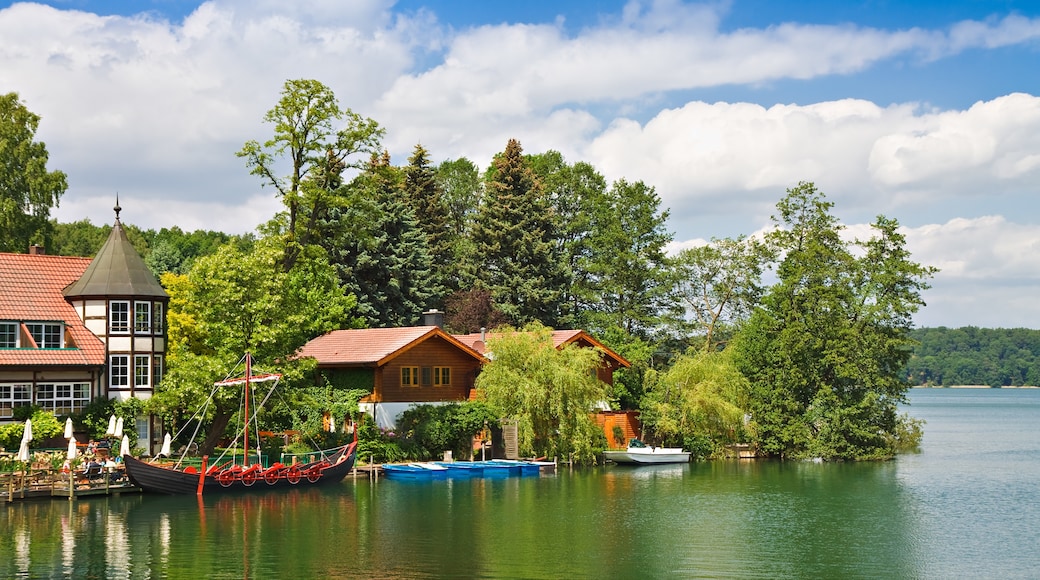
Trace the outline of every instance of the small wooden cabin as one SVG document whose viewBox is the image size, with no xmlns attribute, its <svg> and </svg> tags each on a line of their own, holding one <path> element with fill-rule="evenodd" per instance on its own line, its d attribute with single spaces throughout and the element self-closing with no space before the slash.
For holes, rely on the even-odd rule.
<svg viewBox="0 0 1040 580">
<path fill-rule="evenodd" d="M 460 342 L 437 326 L 347 330 L 334 331 L 309 341 L 299 352 L 299 356 L 316 358 L 320 372 L 335 386 L 369 389 L 372 393 L 361 401 L 363 409 L 372 415 L 381 427 L 392 428 L 400 414 L 410 406 L 468 400 L 484 356 Z"/>
</svg>

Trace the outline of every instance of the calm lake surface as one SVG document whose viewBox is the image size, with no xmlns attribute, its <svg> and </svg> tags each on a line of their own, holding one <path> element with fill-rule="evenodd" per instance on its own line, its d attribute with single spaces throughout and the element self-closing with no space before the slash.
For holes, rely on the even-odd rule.
<svg viewBox="0 0 1040 580">
<path fill-rule="evenodd" d="M 922 452 L 885 463 L 833 464 L 734 461 L 636 468 L 613 466 L 525 478 L 457 480 L 419 483 L 349 478 L 331 489 L 220 498 L 146 496 L 25 502 L 0 506 L 0 578 L 433 578 L 684 578 L 688 577 L 937 578 L 1040 578 L 1040 389 L 918 389 L 911 392 L 909 414 L 927 421 Z"/>
</svg>

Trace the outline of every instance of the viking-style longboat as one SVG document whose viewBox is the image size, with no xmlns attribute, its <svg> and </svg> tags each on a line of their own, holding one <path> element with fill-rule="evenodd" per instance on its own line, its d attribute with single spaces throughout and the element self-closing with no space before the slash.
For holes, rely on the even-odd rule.
<svg viewBox="0 0 1040 580">
<path fill-rule="evenodd" d="M 182 466 L 183 456 L 173 464 L 154 463 L 137 459 L 128 454 L 122 456 L 126 472 L 131 481 L 145 491 L 176 495 L 186 494 L 207 495 L 215 493 L 260 491 L 275 488 L 321 485 L 339 482 L 353 469 L 357 444 L 357 430 L 353 442 L 340 447 L 320 452 L 317 459 L 306 463 L 285 465 L 277 462 L 265 468 L 259 463 L 249 464 L 249 423 L 256 413 L 250 414 L 249 399 L 253 383 L 275 382 L 259 407 L 264 404 L 282 376 L 278 374 L 252 375 L 251 356 L 247 354 L 245 358 L 246 371 L 244 376 L 215 382 L 214 390 L 222 387 L 244 385 L 243 463 L 239 465 L 233 460 L 224 462 L 223 455 L 207 468 L 208 456 L 203 456 L 200 468 Z"/>
</svg>

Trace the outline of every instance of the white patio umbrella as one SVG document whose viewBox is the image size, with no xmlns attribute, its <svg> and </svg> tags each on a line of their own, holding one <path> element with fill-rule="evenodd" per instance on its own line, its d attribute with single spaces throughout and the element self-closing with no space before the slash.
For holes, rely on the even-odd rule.
<svg viewBox="0 0 1040 580">
<path fill-rule="evenodd" d="M 124 435 L 123 436 L 120 447 L 120 456 L 130 455 L 130 445 L 128 436 Z"/>
<path fill-rule="evenodd" d="M 66 421 L 64 434 L 64 438 L 68 439 L 73 437 L 73 422 L 70 416 Z"/>
<path fill-rule="evenodd" d="M 29 451 L 28 442 L 23 440 L 20 445 L 18 453 L 16 457 L 17 460 L 25 462 L 29 461 Z"/>
<path fill-rule="evenodd" d="M 116 422 L 114 434 L 115 437 L 118 438 L 123 436 L 123 418 L 119 417 Z"/>
<path fill-rule="evenodd" d="M 69 442 L 67 453 L 67 459 L 72 460 L 76 458 L 78 454 L 77 443 L 75 437 L 70 437 Z"/>
<path fill-rule="evenodd" d="M 164 437 L 163 443 L 159 453 L 162 456 L 169 457 L 171 453 L 171 448 L 172 440 L 171 435 L 167 432 Z"/>
<path fill-rule="evenodd" d="M 29 461 L 29 444 L 32 438 L 32 429 L 31 420 L 27 418 L 25 425 L 18 453 L 16 457 L 18 461 Z"/>
<path fill-rule="evenodd" d="M 116 422 L 116 418 L 114 414 L 110 416 L 109 423 L 105 435 L 114 435 L 115 431 Z"/>
</svg>

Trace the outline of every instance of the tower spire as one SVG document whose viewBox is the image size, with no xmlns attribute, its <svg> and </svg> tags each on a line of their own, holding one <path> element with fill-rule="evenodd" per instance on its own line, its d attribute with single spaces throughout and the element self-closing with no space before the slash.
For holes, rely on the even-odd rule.
<svg viewBox="0 0 1040 580">
<path fill-rule="evenodd" d="M 113 208 L 116 218 L 116 222 L 119 223 L 120 219 L 119 215 L 121 211 L 121 208 L 119 204 L 118 194 L 117 192 L 116 199 L 116 204 Z"/>
</svg>

